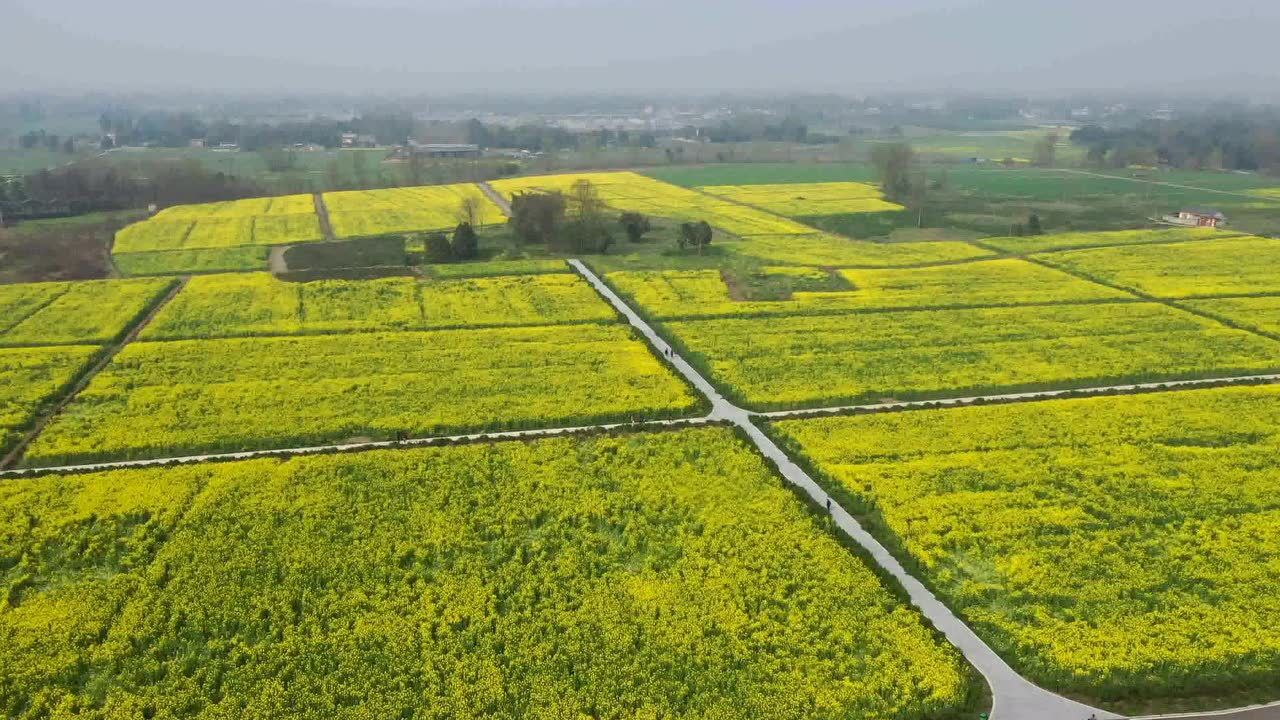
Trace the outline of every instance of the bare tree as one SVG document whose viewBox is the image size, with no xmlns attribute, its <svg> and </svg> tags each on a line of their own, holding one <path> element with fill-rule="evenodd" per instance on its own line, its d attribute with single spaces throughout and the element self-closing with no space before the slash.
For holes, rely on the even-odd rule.
<svg viewBox="0 0 1280 720">
<path fill-rule="evenodd" d="M 1049 168 L 1054 166 L 1056 162 L 1056 148 L 1059 140 L 1059 136 L 1057 132 L 1049 132 L 1036 143 L 1034 151 L 1034 163 L 1036 166 Z"/>
<path fill-rule="evenodd" d="M 456 218 L 459 224 L 464 224 L 474 228 L 479 226 L 481 217 L 482 207 L 480 199 L 474 196 L 467 196 L 462 198 L 457 211 Z"/>
</svg>

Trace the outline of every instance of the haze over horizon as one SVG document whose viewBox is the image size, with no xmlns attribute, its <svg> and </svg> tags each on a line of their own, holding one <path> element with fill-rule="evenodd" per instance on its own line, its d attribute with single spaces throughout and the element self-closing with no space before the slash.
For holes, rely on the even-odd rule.
<svg viewBox="0 0 1280 720">
<path fill-rule="evenodd" d="M 216 5 L 133 0 L 102 4 L 55 0 L 7 0 L 0 33 L 0 91 L 307 91 L 433 93 L 482 92 L 791 91 L 1007 91 L 1034 94 L 1082 90 L 1113 90 L 1159 94 L 1240 94 L 1263 100 L 1280 99 L 1280 65 L 1273 42 L 1280 33 L 1280 2 L 1235 0 L 1230 8 L 1193 0 L 1078 1 L 1070 5 L 1008 0 L 915 0 L 851 3 L 834 0 L 710 0 L 694 3 L 665 0 L 424 0 L 285 0 L 273 3 L 226 0 Z"/>
</svg>

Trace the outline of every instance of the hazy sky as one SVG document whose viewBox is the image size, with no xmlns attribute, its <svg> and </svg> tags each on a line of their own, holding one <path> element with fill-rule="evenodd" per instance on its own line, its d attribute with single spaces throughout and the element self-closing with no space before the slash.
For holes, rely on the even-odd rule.
<svg viewBox="0 0 1280 720">
<path fill-rule="evenodd" d="M 925 89 L 1044 91 L 1106 89 L 1265 93 L 1271 99 L 1280 94 L 1280 0 L 645 0 L 111 0 L 0 0 L 0 90 L 28 89 L 101 90 L 211 89 L 449 92 L 457 91 L 804 90 L 864 91 Z"/>
</svg>

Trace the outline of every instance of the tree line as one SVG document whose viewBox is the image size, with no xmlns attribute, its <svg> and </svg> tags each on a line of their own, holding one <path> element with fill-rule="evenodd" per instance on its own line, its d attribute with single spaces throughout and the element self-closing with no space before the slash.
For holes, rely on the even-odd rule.
<svg viewBox="0 0 1280 720">
<path fill-rule="evenodd" d="M 1109 129 L 1098 125 L 1085 126 L 1073 132 L 1070 138 L 1072 143 L 1087 148 L 1088 158 L 1093 164 L 1120 167 L 1136 164 L 1159 165 L 1190 169 L 1259 171 L 1280 174 L 1280 110 L 1254 110 L 1222 114 L 1209 114 L 1168 120 L 1156 119 L 1146 120 L 1133 127 Z"/>
</svg>

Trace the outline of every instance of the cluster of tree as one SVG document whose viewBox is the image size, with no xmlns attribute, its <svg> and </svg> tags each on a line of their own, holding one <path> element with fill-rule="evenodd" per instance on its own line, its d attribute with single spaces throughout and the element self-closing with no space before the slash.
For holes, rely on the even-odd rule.
<svg viewBox="0 0 1280 720">
<path fill-rule="evenodd" d="M 242 123 L 223 120 L 206 121 L 190 112 L 149 111 L 138 113 L 124 107 L 112 107 L 99 116 L 99 126 L 103 133 L 114 135 L 116 145 L 152 145 L 166 147 L 187 146 L 191 140 L 202 140 L 211 145 L 233 143 L 247 150 L 258 150 L 300 144 L 315 144 L 330 148 L 340 146 L 342 133 L 352 132 L 374 136 L 381 144 L 401 144 L 406 142 L 415 129 L 412 114 L 397 111 L 365 113 L 345 122 L 321 117 L 307 121 L 271 124 L 267 123 Z"/>
<path fill-rule="evenodd" d="M 699 255 L 703 254 L 705 248 L 711 244 L 713 236 L 712 227 L 705 221 L 682 223 L 677 241 L 679 248 L 683 250 L 689 247 L 695 247 Z"/>
<path fill-rule="evenodd" d="M 578 132 L 540 124 L 523 124 L 511 127 L 486 124 L 476 118 L 466 122 L 464 129 L 466 141 L 481 147 L 521 149 L 531 152 L 547 152 L 565 149 L 580 149 L 588 147 L 655 147 L 656 137 L 652 132 L 635 132 L 606 129 Z"/>
<path fill-rule="evenodd" d="M 474 259 L 478 256 L 479 248 L 478 237 L 473 225 L 467 222 L 460 222 L 455 229 L 450 237 L 443 233 L 430 233 L 424 239 L 424 261 L 431 263 L 444 263 Z"/>
<path fill-rule="evenodd" d="M 830 142 L 838 142 L 840 138 L 832 136 L 811 133 L 808 124 L 793 116 L 784 117 L 781 121 L 773 121 L 772 116 L 760 115 L 742 115 L 729 120 L 725 120 L 716 126 L 698 128 L 688 126 L 680 130 L 676 135 L 686 138 L 701 138 L 718 143 L 764 141 L 780 141 L 803 143 Z"/>
<path fill-rule="evenodd" d="M 146 159 L 133 166 L 123 167 L 104 161 L 86 161 L 51 170 L 44 170 L 28 175 L 20 182 L 10 182 L 5 189 L 8 215 L 28 217 L 77 214 L 86 212 L 144 207 L 149 204 L 166 205 L 235 199 L 266 194 L 262 188 L 251 182 L 220 172 L 212 172 L 196 159 Z"/>
<path fill-rule="evenodd" d="M 558 192 L 537 192 L 516 194 L 512 199 L 510 225 L 519 243 L 542 244 L 553 250 L 569 253 L 605 253 L 614 241 L 606 205 L 600 198 L 593 184 L 584 179 L 574 184 L 568 195 Z M 637 243 L 651 228 L 648 219 L 636 213 L 626 213 L 618 220 L 629 239 Z"/>
<path fill-rule="evenodd" d="M 1274 110 L 1236 111 L 1229 114 L 1210 114 L 1167 120 L 1146 120 L 1133 127 L 1110 129 L 1095 125 L 1085 126 L 1073 132 L 1070 139 L 1073 143 L 1088 148 L 1088 159 L 1094 164 L 1121 167 L 1135 164 L 1168 166 L 1191 169 L 1242 170 L 1280 173 L 1280 111 Z"/>
<path fill-rule="evenodd" d="M 1044 232 L 1041 220 L 1037 213 L 1031 212 L 1026 223 L 1017 223 L 1011 226 L 1010 231 L 1011 236 L 1019 237 L 1024 236 L 1035 236 L 1042 235 Z"/>
<path fill-rule="evenodd" d="M 62 151 L 68 153 L 75 153 L 75 147 L 74 138 L 70 136 L 65 137 L 55 134 L 51 134 L 42 129 L 37 131 L 31 131 L 19 136 L 19 146 L 24 149 L 30 149 L 42 147 L 50 151 Z"/>
</svg>

